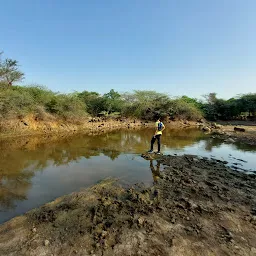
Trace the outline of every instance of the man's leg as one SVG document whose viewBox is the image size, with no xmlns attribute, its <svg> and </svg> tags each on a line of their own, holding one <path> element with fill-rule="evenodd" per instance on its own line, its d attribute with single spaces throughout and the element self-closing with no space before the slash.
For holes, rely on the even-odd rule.
<svg viewBox="0 0 256 256">
<path fill-rule="evenodd" d="M 161 135 L 157 135 L 156 138 L 157 136 L 158 144 L 158 152 L 160 152 L 161 144 Z"/>
<path fill-rule="evenodd" d="M 153 136 L 151 140 L 151 146 L 150 151 L 153 151 L 153 146 L 155 142 L 156 138 L 156 136 Z"/>
</svg>

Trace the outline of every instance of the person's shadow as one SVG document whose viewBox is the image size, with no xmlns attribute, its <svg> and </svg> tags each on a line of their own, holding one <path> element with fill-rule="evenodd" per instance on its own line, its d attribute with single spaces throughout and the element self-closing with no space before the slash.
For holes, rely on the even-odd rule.
<svg viewBox="0 0 256 256">
<path fill-rule="evenodd" d="M 157 183 L 159 178 L 160 178 L 161 174 L 160 173 L 160 161 L 156 161 L 157 163 L 155 167 L 153 164 L 153 160 L 150 160 L 150 169 L 151 169 L 154 182 L 155 183 Z"/>
</svg>

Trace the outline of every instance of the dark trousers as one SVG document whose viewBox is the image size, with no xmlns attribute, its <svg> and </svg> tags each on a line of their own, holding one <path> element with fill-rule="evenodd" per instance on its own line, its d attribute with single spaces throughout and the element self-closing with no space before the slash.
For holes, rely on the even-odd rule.
<svg viewBox="0 0 256 256">
<path fill-rule="evenodd" d="M 158 152 L 160 152 L 161 139 L 160 141 L 161 137 L 161 134 L 157 135 L 156 135 L 152 137 L 151 142 L 151 150 L 153 150 L 153 146 L 157 138 L 158 148 Z"/>
</svg>

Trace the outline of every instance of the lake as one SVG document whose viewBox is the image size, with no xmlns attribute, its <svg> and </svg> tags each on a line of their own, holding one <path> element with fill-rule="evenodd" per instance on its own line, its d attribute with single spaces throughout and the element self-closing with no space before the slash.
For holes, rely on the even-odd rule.
<svg viewBox="0 0 256 256">
<path fill-rule="evenodd" d="M 39 140 L 41 136 L 24 138 L 24 147 L 8 147 L 5 141 L 0 141 L 0 223 L 4 222 L 31 209 L 42 205 L 58 197 L 90 186 L 105 178 L 110 177 L 118 178 L 121 184 L 126 185 L 143 182 L 148 185 L 153 184 L 152 166 L 149 161 L 144 160 L 140 155 L 149 149 L 151 137 L 154 132 L 150 127 L 139 130 L 120 130 L 99 135 L 75 135 L 70 138 L 62 139 L 56 142 L 45 143 L 38 146 L 34 141 Z M 185 129 L 166 129 L 162 138 L 162 154 L 194 154 L 209 158 L 214 158 L 228 161 L 228 164 L 239 171 L 243 171 L 248 173 L 255 172 L 256 160 L 256 147 L 242 144 L 228 144 L 218 139 L 214 139 L 197 129 Z M 157 165 L 153 161 L 153 166 Z"/>
</svg>

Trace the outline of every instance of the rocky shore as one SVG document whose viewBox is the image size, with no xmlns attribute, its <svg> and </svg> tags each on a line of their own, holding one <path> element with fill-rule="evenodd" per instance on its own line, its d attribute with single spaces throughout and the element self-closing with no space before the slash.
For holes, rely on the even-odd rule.
<svg viewBox="0 0 256 256">
<path fill-rule="evenodd" d="M 232 143 L 238 142 L 239 143 L 243 143 L 255 146 L 256 144 L 256 126 L 254 122 L 248 122 L 237 125 L 235 124 L 225 124 L 210 123 L 207 122 L 203 123 L 197 123 L 197 126 L 203 131 L 209 134 L 214 138 L 222 139 L 223 140 L 227 142 Z"/>
<path fill-rule="evenodd" d="M 201 158 L 192 155 L 174 156 L 163 156 L 145 154 L 141 156 L 150 163 L 154 184 L 148 188 L 141 184 L 137 184 L 131 187 L 121 187 L 116 180 L 108 179 L 90 188 L 61 197 L 50 203 L 29 212 L 23 216 L 14 218 L 0 226 L 0 255 L 108 255 L 148 255 L 174 256 L 213 255 L 235 255 L 252 256 L 256 255 L 256 175 L 238 172 L 226 166 L 226 162 L 218 160 Z"/>
</svg>

